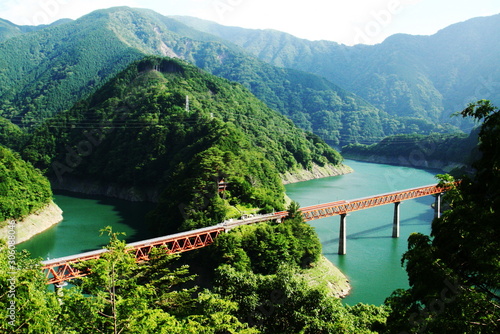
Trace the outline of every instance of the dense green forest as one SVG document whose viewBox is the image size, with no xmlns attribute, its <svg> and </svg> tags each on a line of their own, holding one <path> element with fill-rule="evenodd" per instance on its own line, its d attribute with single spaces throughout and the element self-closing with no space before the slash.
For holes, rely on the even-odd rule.
<svg viewBox="0 0 500 334">
<path fill-rule="evenodd" d="M 449 118 L 450 114 L 459 110 L 468 101 L 482 96 L 497 101 L 494 84 L 499 76 L 498 70 L 490 65 L 498 50 L 493 33 L 498 29 L 498 16 L 476 19 L 451 26 L 430 37 L 397 35 L 378 45 L 349 47 L 326 41 L 311 42 L 275 31 L 261 31 L 219 26 L 214 23 L 181 17 L 169 18 L 148 10 L 118 7 L 94 12 L 75 21 L 63 21 L 40 27 L 16 26 L 5 20 L 1 21 L 0 64 L 0 115 L 19 125 L 29 126 L 70 107 L 76 102 L 94 91 L 133 61 L 152 54 L 182 58 L 212 73 L 242 83 L 270 107 L 287 116 L 302 128 L 318 135 L 333 145 L 377 142 L 388 135 L 417 133 L 422 134 L 453 132 L 457 128 L 449 124 L 460 125 L 467 131 L 472 123 Z"/>
<path fill-rule="evenodd" d="M 240 46 L 251 54 L 268 63 L 281 67 L 295 69 L 319 75 L 358 95 L 373 105 L 395 117 L 407 117 L 436 124 L 450 123 L 456 125 L 462 125 L 464 130 L 468 130 L 471 124 L 470 119 L 448 118 L 452 114 L 461 110 L 465 104 L 481 98 L 486 98 L 500 104 L 500 97 L 497 85 L 500 79 L 500 70 L 496 64 L 500 54 L 497 32 L 500 28 L 500 15 L 476 18 L 452 25 L 431 36 L 415 36 L 399 34 L 390 37 L 380 44 L 348 46 L 329 41 L 311 41 L 295 37 L 286 33 L 272 30 L 257 30 L 223 26 L 216 23 L 189 17 L 173 17 L 196 29 L 203 31 Z M 359 43 L 370 44 L 370 39 L 360 38 Z"/>
<path fill-rule="evenodd" d="M 421 133 L 450 131 L 449 127 L 440 125 L 432 120 L 407 115 L 403 117 L 394 117 L 368 103 L 364 100 L 317 75 L 273 66 L 258 59 L 236 45 L 189 27 L 177 21 L 148 10 L 120 7 L 94 12 L 76 20 L 17 35 L 0 43 L 0 67 L 4 69 L 0 74 L 0 115 L 19 125 L 31 126 L 59 112 L 70 108 L 75 103 L 93 92 L 133 61 L 148 55 L 159 55 L 182 58 L 211 73 L 242 84 L 271 108 L 287 116 L 303 129 L 313 132 L 334 145 L 356 142 L 373 142 L 391 134 L 416 132 Z"/>
<path fill-rule="evenodd" d="M 36 25 L 38 26 L 18 25 L 14 24 L 11 22 L 0 18 L 0 43 L 6 40 L 20 35 L 38 30 L 43 29 L 49 26 L 55 26 L 71 21 L 68 19 L 62 19 L 54 22 L 48 25 Z"/>
<path fill-rule="evenodd" d="M 0 116 L 0 144 L 18 151 L 19 149 L 27 138 L 27 133 L 18 126 L 14 124 L 10 121 Z"/>
<path fill-rule="evenodd" d="M 278 41 L 284 52 L 274 63 L 296 69 L 277 68 L 248 54 L 238 45 L 255 34 L 243 29 L 236 44 L 226 41 L 232 28 L 193 29 L 177 20 L 148 11 L 122 7 L 94 12 L 76 21 L 65 20 L 46 27 L 21 27 L 0 19 L 0 221 L 22 217 L 44 206 L 53 196 L 45 174 L 61 187 L 74 181 L 129 188 L 145 193 L 161 193 L 157 208 L 146 217 L 150 227 L 161 233 L 212 225 L 247 212 L 270 212 L 286 208 L 281 176 L 284 172 L 342 163 L 342 156 L 324 142 L 344 146 L 345 154 L 405 156 L 418 151 L 427 158 L 473 165 L 474 173 L 464 177 L 458 186 L 451 175 L 441 175 L 441 182 L 453 188 L 445 196 L 447 211 L 433 222 L 431 236 L 416 234 L 409 237 L 409 249 L 401 259 L 409 277 L 410 289 L 395 291 L 382 306 L 359 305 L 345 306 L 322 288 L 311 287 L 298 273 L 316 265 L 322 248 L 313 228 L 302 221 L 296 202 L 289 208 L 291 215 L 283 224 L 269 223 L 242 227 L 220 236 L 212 246 L 183 256 L 167 256 L 159 249 L 148 263 L 136 263 L 117 234 L 105 228 L 110 237 L 109 254 L 80 266 L 93 266 L 92 275 L 74 281 L 75 286 L 62 295 L 47 290 L 39 262 L 0 240 L 0 316 L 0 333 L 249 333 L 498 333 L 500 325 L 500 275 L 498 235 L 500 110 L 484 99 L 462 110 L 465 124 L 482 121 L 481 127 L 469 134 L 442 134 L 457 128 L 440 122 L 472 92 L 495 98 L 491 83 L 498 77 L 498 69 L 492 69 L 484 48 L 488 44 L 493 56 L 498 49 L 495 43 L 483 43 L 490 33 L 476 34 L 486 25 L 497 28 L 498 16 L 458 24 L 424 40 L 416 36 L 396 36 L 379 45 L 347 47 L 324 42 L 303 42 L 277 32 L 263 32 L 245 47 L 267 62 Z M 365 100 L 337 86 L 334 81 L 362 95 Z M 457 47 L 472 36 L 471 49 Z M 311 66 L 327 79 L 298 70 L 311 70 Z M 458 52 L 452 57 L 442 46 Z M 330 72 L 319 67 L 333 63 Z M 185 266 L 194 259 L 198 268 Z M 144 55 L 168 55 L 180 59 Z"/>
<path fill-rule="evenodd" d="M 12 152 L 11 150 L 0 145 L 0 223 L 8 219 L 19 219 L 47 205 L 52 198 L 52 192 L 48 180 L 44 177 L 40 171 L 35 169 L 32 165 L 22 160 L 19 154 Z"/>
<path fill-rule="evenodd" d="M 81 268 L 92 267 L 92 274 L 73 281 L 74 287 L 64 289 L 64 294 L 54 293 L 46 288 L 43 275 L 35 260 L 30 259 L 26 253 L 16 253 L 14 270 L 8 263 L 8 247 L 0 240 L 0 285 L 15 296 L 14 313 L 8 314 L 12 299 L 8 293 L 0 295 L 0 313 L 5 321 L 0 322 L 0 331 L 12 333 L 169 333 L 240 333 L 244 334 L 269 333 L 375 333 L 384 326 L 387 310 L 384 306 L 377 307 L 365 305 L 343 306 L 339 299 L 330 297 L 323 288 L 312 288 L 297 272 L 312 265 L 321 253 L 320 243 L 312 227 L 303 222 L 300 214 L 280 224 L 266 223 L 237 229 L 218 238 L 216 243 L 191 255 L 199 259 L 208 259 L 206 264 L 217 264 L 211 270 L 210 289 L 193 286 L 194 276 L 177 255 L 166 255 L 162 248 L 152 253 L 150 261 L 136 263 L 132 252 L 125 252 L 125 243 L 108 228 L 102 231 L 110 235 L 109 251 L 99 259 L 80 264 Z M 269 246 L 284 247 L 277 252 L 270 250 Z M 15 290 L 7 288 L 11 286 L 14 272 Z M 296 255 L 301 261 L 290 261 Z M 273 264 L 263 270 L 262 264 Z"/>
<path fill-rule="evenodd" d="M 298 169 L 311 169 L 313 165 L 339 165 L 343 158 L 316 135 L 306 133 L 294 126 L 292 122 L 266 106 L 241 85 L 214 76 L 184 62 L 168 58 L 149 57 L 131 65 L 90 97 L 80 102 L 67 112 L 62 112 L 37 129 L 20 150 L 25 158 L 47 172 L 54 181 L 62 184 L 68 178 L 144 189 L 153 188 L 159 191 L 165 189 L 158 210 L 151 214 L 151 220 L 155 226 L 163 225 L 166 219 L 178 225 L 184 220 L 183 230 L 221 222 L 238 205 L 260 208 L 264 213 L 283 209 L 284 189 L 281 183 L 280 174 Z M 218 182 L 224 181 L 229 184 L 227 191 L 218 195 Z"/>
<path fill-rule="evenodd" d="M 454 178 L 448 175 L 441 175 L 441 184 L 453 187 L 445 195 L 445 200 L 451 209 L 443 213 L 442 217 L 433 221 L 431 235 L 413 234 L 408 238 L 409 250 L 403 255 L 403 262 L 409 277 L 410 288 L 406 290 L 396 290 L 385 303 L 393 309 L 388 319 L 389 333 L 452 333 L 497 333 L 500 329 L 500 247 L 499 243 L 500 181 L 499 169 L 500 145 L 500 110 L 492 105 L 489 101 L 481 100 L 463 110 L 461 115 L 483 122 L 479 135 L 479 149 L 482 155 L 472 164 L 476 171 L 473 176 L 463 176 L 459 185 L 454 184 Z"/>
<path fill-rule="evenodd" d="M 94 20 L 75 23 L 75 29 L 66 29 L 67 24 L 45 27 L 41 29 L 23 34 L 0 43 L 0 66 L 4 69 L 0 74 L 0 105 L 1 115 L 19 125 L 27 126 L 37 124 L 60 111 L 70 108 L 78 100 L 92 92 L 119 71 L 127 66 L 131 62 L 145 55 L 123 43 L 105 43 L 114 37 L 113 33 L 106 28 L 107 20 L 95 18 Z"/>
<path fill-rule="evenodd" d="M 65 289 L 63 294 L 51 292 L 46 288 L 40 266 L 24 252 L 15 253 L 15 261 L 9 258 L 9 247 L 0 241 L 0 284 L 6 292 L 0 295 L 0 311 L 5 321 L 0 323 L 3 332 L 16 333 L 253 333 L 450 333 L 498 333 L 500 317 L 499 273 L 498 216 L 500 194 L 499 153 L 500 110 L 484 100 L 465 108 L 462 115 L 484 121 L 479 134 L 481 157 L 474 163 L 475 175 L 463 177 L 458 186 L 450 175 L 440 175 L 442 184 L 453 187 L 444 195 L 449 209 L 433 221 L 431 236 L 412 234 L 409 239 L 409 248 L 402 260 L 409 277 L 410 289 L 396 290 L 382 306 L 365 305 L 343 306 L 339 299 L 329 297 L 324 289 L 312 287 L 297 274 L 298 269 L 312 267 L 322 250 L 312 227 L 303 222 L 296 203 L 289 208 L 290 217 L 280 224 L 270 223 L 241 227 L 219 237 L 213 245 L 190 254 L 207 270 L 208 288 L 199 288 L 193 285 L 194 276 L 178 255 L 169 257 L 160 249 L 152 254 L 149 262 L 136 263 L 131 252 L 125 252 L 125 243 L 109 228 L 102 230 L 110 236 L 109 251 L 99 259 L 79 264 L 80 269 L 92 267 L 90 275 L 73 281 L 74 287 Z"/>
</svg>

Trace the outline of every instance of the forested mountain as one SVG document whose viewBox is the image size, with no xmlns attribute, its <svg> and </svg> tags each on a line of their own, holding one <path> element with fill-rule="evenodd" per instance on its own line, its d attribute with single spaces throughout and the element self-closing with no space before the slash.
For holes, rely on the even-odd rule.
<svg viewBox="0 0 500 334">
<path fill-rule="evenodd" d="M 484 98 L 500 103 L 498 84 L 500 80 L 500 70 L 497 64 L 500 57 L 500 45 L 497 33 L 500 29 L 500 14 L 496 16 L 477 18 L 450 26 L 431 36 L 393 35 L 377 46 L 359 45 L 351 47 L 327 41 L 311 41 L 300 39 L 282 32 L 267 30 L 254 30 L 222 26 L 212 22 L 186 17 L 175 18 L 195 28 L 215 35 L 238 45 L 266 62 L 279 66 L 296 69 L 321 75 L 364 98 L 369 102 L 392 115 L 417 117 L 435 122 L 447 122 L 460 123 L 458 118 L 450 120 L 449 115 L 460 110 L 468 103 Z"/>
<path fill-rule="evenodd" d="M 68 178 L 143 189 L 165 190 L 161 208 L 155 214 L 161 222 L 169 219 L 178 224 L 184 219 L 194 224 L 217 223 L 225 219 L 231 205 L 245 205 L 267 211 L 283 209 L 285 195 L 279 174 L 300 169 L 311 169 L 313 165 L 340 165 L 342 157 L 315 135 L 305 133 L 283 116 L 269 108 L 241 85 L 209 74 L 192 65 L 169 58 L 150 57 L 131 65 L 90 97 L 80 102 L 67 112 L 63 112 L 37 129 L 21 150 L 24 157 L 40 168 L 46 169 L 56 182 L 63 183 Z M 228 183 L 230 187 L 223 197 L 216 194 L 221 181 Z"/>
<path fill-rule="evenodd" d="M 0 112 L 2 116 L 24 126 L 35 124 L 48 117 L 71 107 L 75 102 L 91 93 L 131 62 L 150 54 L 177 57 L 188 61 L 214 74 L 243 84 L 270 107 L 287 116 L 302 128 L 313 132 L 334 144 L 376 140 L 390 134 L 415 132 L 444 131 L 442 127 L 420 119 L 390 117 L 387 113 L 376 108 L 355 95 L 316 75 L 272 66 L 248 54 L 241 48 L 218 37 L 193 29 L 171 18 L 167 18 L 152 11 L 119 7 L 94 12 L 72 22 L 65 21 L 61 24 L 18 35 L 0 43 L 0 66 L 3 70 L 0 74 Z"/>
<path fill-rule="evenodd" d="M 10 22 L 6 20 L 0 19 L 0 42 L 23 33 L 19 27 Z"/>
<path fill-rule="evenodd" d="M 0 18 L 0 43 L 10 38 L 30 32 L 38 30 L 45 28 L 49 26 L 55 26 L 71 21 L 70 19 L 62 19 L 55 22 L 49 25 L 29 26 L 22 26 L 14 24 L 11 22 Z"/>
</svg>

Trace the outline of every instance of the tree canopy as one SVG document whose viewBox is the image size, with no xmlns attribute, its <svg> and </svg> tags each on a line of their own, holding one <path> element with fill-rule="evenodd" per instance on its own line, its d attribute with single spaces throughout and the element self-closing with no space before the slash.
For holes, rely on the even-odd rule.
<svg viewBox="0 0 500 334">
<path fill-rule="evenodd" d="M 221 222 L 230 210 L 240 204 L 268 212 L 284 209 L 284 191 L 279 174 L 299 169 L 310 169 L 315 165 L 339 165 L 342 161 L 342 156 L 317 136 L 298 129 L 290 120 L 270 109 L 241 85 L 209 74 L 180 60 L 151 56 L 132 64 L 91 96 L 46 122 L 29 136 L 21 150 L 24 157 L 41 169 L 47 170 L 49 176 L 64 187 L 65 179 L 72 178 L 127 187 L 135 187 L 147 192 L 151 190 L 163 192 L 158 209 L 149 218 L 157 228 L 169 220 L 171 227 L 176 228 L 184 221 L 183 230 Z M 218 183 L 224 181 L 228 186 L 224 193 L 218 193 Z"/>
<path fill-rule="evenodd" d="M 43 207 L 49 203 L 52 198 L 52 192 L 48 181 L 39 170 L 35 169 L 30 163 L 23 161 L 19 155 L 0 145 L 0 222 L 10 219 L 19 219 Z"/>
<path fill-rule="evenodd" d="M 479 149 L 482 155 L 473 165 L 476 171 L 472 177 L 464 176 L 458 186 L 454 186 L 454 178 L 448 175 L 441 176 L 441 183 L 453 187 L 444 197 L 450 209 L 444 212 L 442 217 L 433 221 L 431 237 L 420 234 L 412 234 L 409 239 L 409 251 L 402 257 L 409 277 L 410 289 L 397 291 L 387 300 L 387 304 L 392 307 L 392 313 L 388 320 L 390 332 L 429 333 L 455 332 L 468 333 L 498 333 L 500 326 L 500 247 L 499 242 L 500 222 L 500 176 L 499 172 L 500 156 L 500 110 L 492 105 L 489 101 L 482 100 L 469 106 L 460 113 L 465 117 L 470 117 L 482 122 L 479 138 Z"/>
</svg>

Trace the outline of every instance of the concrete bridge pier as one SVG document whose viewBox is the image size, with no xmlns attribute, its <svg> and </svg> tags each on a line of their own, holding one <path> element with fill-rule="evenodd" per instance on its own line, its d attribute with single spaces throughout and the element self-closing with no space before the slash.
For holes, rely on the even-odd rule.
<svg viewBox="0 0 500 334">
<path fill-rule="evenodd" d="M 435 211 L 434 217 L 436 218 L 440 218 L 441 216 L 441 199 L 442 193 L 437 193 L 435 199 L 435 203 L 434 207 Z"/>
<path fill-rule="evenodd" d="M 398 238 L 400 235 L 400 206 L 401 202 L 395 202 L 394 211 L 393 228 L 392 237 L 394 238 Z"/>
<path fill-rule="evenodd" d="M 341 255 L 345 255 L 346 253 L 346 219 L 347 213 L 346 215 L 345 213 L 340 215 L 340 224 L 339 243 L 338 254 Z"/>
</svg>

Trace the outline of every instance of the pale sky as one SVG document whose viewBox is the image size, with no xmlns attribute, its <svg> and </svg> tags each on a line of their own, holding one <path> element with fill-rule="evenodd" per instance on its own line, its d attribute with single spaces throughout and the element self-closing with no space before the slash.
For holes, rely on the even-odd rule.
<svg viewBox="0 0 500 334">
<path fill-rule="evenodd" d="M 314 0 L 296 1 L 292 0 L 0 0 L 0 17 L 20 25 L 30 25 L 47 24 L 62 18 L 76 19 L 94 10 L 116 6 L 126 6 L 152 9 L 163 15 L 182 15 L 193 16 L 217 22 L 224 25 L 261 29 L 273 29 L 287 32 L 298 37 L 313 40 L 329 40 L 348 45 L 380 43 L 389 36 L 396 33 L 405 33 L 417 35 L 430 35 L 451 24 L 480 16 L 488 16 L 500 13 L 500 0 Z"/>
</svg>

